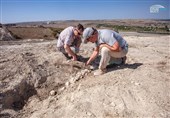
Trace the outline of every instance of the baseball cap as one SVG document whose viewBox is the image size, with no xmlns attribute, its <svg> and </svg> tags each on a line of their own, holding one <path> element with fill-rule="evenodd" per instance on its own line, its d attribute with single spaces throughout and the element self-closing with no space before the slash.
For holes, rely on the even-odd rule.
<svg viewBox="0 0 170 118">
<path fill-rule="evenodd" d="M 83 42 L 86 43 L 87 43 L 87 39 L 92 35 L 94 31 L 93 28 L 89 27 L 85 29 L 83 33 Z"/>
</svg>

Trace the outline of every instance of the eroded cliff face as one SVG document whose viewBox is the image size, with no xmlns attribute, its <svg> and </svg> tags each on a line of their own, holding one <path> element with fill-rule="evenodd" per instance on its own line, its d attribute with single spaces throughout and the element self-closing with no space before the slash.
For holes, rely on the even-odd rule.
<svg viewBox="0 0 170 118">
<path fill-rule="evenodd" d="M 6 27 L 1 24 L 0 25 L 0 40 L 7 41 L 16 39 L 12 36 L 12 35 L 7 29 Z"/>
</svg>

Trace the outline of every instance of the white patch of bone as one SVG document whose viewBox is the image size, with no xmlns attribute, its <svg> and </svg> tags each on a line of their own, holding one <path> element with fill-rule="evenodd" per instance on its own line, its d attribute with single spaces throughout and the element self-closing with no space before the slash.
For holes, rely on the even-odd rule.
<svg viewBox="0 0 170 118">
<path fill-rule="evenodd" d="M 73 84 L 80 79 L 84 78 L 89 72 L 90 74 L 90 70 L 86 69 L 83 70 L 79 72 L 73 77 L 72 76 L 69 81 L 72 85 Z"/>
</svg>

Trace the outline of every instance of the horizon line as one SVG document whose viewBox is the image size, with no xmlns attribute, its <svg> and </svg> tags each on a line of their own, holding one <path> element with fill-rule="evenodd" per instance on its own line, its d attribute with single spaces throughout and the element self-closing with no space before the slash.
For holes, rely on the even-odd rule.
<svg viewBox="0 0 170 118">
<path fill-rule="evenodd" d="M 121 19 L 89 19 L 91 20 L 87 19 L 81 20 L 83 19 L 80 20 L 76 19 L 78 20 L 73 19 L 65 20 L 47 20 L 33 21 L 23 21 L 19 22 L 7 23 L 0 23 L 1 24 L 15 24 L 26 23 L 30 23 L 43 22 L 49 22 L 62 21 L 100 21 L 104 20 L 108 21 L 117 20 L 163 20 L 170 21 L 170 19 L 145 19 L 147 18 L 141 19 L 123 19 L 119 18 Z"/>
</svg>

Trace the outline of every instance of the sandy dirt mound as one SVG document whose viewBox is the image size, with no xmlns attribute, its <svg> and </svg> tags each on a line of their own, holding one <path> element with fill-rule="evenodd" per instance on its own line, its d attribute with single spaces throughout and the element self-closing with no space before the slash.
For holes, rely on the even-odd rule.
<svg viewBox="0 0 170 118">
<path fill-rule="evenodd" d="M 55 37 L 53 35 L 52 29 L 51 31 L 49 28 L 37 27 L 8 27 L 9 31 L 11 31 L 16 38 L 19 39 L 55 39 Z"/>
<path fill-rule="evenodd" d="M 169 36 L 148 36 L 144 37 L 140 36 L 126 36 L 125 38 L 129 44 L 129 52 L 127 56 L 127 63 L 124 65 L 114 65 L 108 69 L 108 73 L 97 77 L 93 76 L 93 72 L 83 66 L 83 62 L 74 62 L 68 61 L 55 49 L 56 41 L 35 43 L 27 43 L 11 45 L 2 45 L 0 48 L 0 85 L 2 89 L 0 91 L 1 103 L 1 117 L 17 117 L 30 118 L 51 118 L 62 117 L 66 118 L 71 117 L 92 117 L 90 118 L 106 117 L 110 118 L 117 117 L 164 117 L 162 118 L 170 117 L 170 95 L 169 90 L 170 78 L 169 80 L 170 72 L 170 66 L 169 59 L 170 61 L 169 51 L 170 43 Z M 84 55 L 83 61 L 85 61 L 92 51 L 93 45 L 89 43 L 88 45 L 83 44 L 79 54 Z"/>
</svg>

